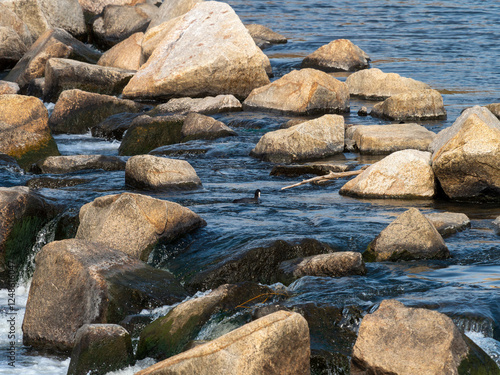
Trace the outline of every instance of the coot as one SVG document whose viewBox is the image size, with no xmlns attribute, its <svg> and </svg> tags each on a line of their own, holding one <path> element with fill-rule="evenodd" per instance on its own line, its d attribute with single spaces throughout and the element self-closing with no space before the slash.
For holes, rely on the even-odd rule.
<svg viewBox="0 0 500 375">
<path fill-rule="evenodd" d="M 259 200 L 261 192 L 258 188 L 255 192 L 254 197 L 252 198 L 244 198 L 233 200 L 233 203 L 259 203 Z"/>
</svg>

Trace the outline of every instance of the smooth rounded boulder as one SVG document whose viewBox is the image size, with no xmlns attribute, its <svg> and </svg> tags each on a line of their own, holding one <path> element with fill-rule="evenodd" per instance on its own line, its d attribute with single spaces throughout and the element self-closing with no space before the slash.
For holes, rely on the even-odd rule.
<svg viewBox="0 0 500 375">
<path fill-rule="evenodd" d="M 251 153 L 251 156 L 276 163 L 281 162 L 289 163 L 295 161 L 323 158 L 340 153 L 344 150 L 344 117 L 337 115 L 325 115 L 320 118 L 308 121 L 291 127 L 287 129 L 281 129 L 266 133 L 259 141 Z"/>
<path fill-rule="evenodd" d="M 269 64 L 269 60 L 256 45 L 234 10 L 228 4 L 212 1 L 197 3 L 189 12 L 168 22 L 172 23 L 170 30 L 163 38 L 147 61 L 130 81 L 123 91 L 123 95 L 128 98 L 163 99 L 175 97 L 202 97 L 211 95 L 230 94 L 243 99 L 255 88 L 268 84 L 269 80 L 265 68 Z"/>
<path fill-rule="evenodd" d="M 159 241 L 165 242 L 173 240 L 206 224 L 204 220 L 191 210 L 173 202 L 153 198 L 144 195 L 127 193 L 109 195 L 97 198 L 92 202 L 85 204 L 80 210 L 80 224 L 75 238 L 99 243 L 122 251 L 137 259 L 147 260 L 150 252 Z"/>
<path fill-rule="evenodd" d="M 374 239 L 363 254 L 363 258 L 367 261 L 392 261 L 407 260 L 430 259 L 445 259 L 450 257 L 449 251 L 442 237 L 431 222 L 416 208 L 411 208 L 401 214 Z"/>
<path fill-rule="evenodd" d="M 345 83 L 341 82 L 324 72 L 313 69 L 303 69 L 292 71 L 279 79 L 265 86 L 254 89 L 243 103 L 244 109 L 266 110 L 273 111 L 285 114 L 306 115 L 330 113 L 345 113 L 350 111 L 348 89 Z"/>
<path fill-rule="evenodd" d="M 322 70 L 327 72 L 344 71 L 354 71 L 368 68 L 370 59 L 368 55 L 360 48 L 347 39 L 339 39 L 333 41 L 328 44 L 321 47 L 308 56 L 302 61 L 301 66 L 303 68 L 312 68 Z"/>
<path fill-rule="evenodd" d="M 347 182 L 339 191 L 340 194 L 364 198 L 401 198 L 405 199 L 424 198 L 432 198 L 436 193 L 436 185 L 434 173 L 431 166 L 431 153 L 414 150 L 403 150 L 392 153 L 378 162 L 371 165 L 359 175 Z"/>
<path fill-rule="evenodd" d="M 150 190 L 189 190 L 201 187 L 201 181 L 197 175 L 193 167 L 185 160 L 171 159 L 150 155 L 138 155 L 130 157 L 126 164 L 125 175 L 125 180 L 126 184 L 135 188 Z"/>
</svg>

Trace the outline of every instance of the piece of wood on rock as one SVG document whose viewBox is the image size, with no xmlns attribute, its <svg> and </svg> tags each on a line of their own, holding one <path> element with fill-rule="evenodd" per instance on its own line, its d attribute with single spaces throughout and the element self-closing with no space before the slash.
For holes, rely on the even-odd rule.
<svg viewBox="0 0 500 375">
<path fill-rule="evenodd" d="M 344 123 L 344 118 L 339 115 L 325 115 L 320 118 L 308 121 L 291 127 L 287 129 L 281 129 L 266 133 L 259 141 L 255 147 L 251 152 L 251 156 L 268 161 L 279 163 L 283 162 L 287 163 L 304 160 L 319 159 L 344 152 L 344 136 L 345 132 Z"/>
<path fill-rule="evenodd" d="M 5 78 L 5 80 L 15 82 L 23 89 L 26 89 L 29 84 L 34 80 L 45 76 L 46 62 L 52 58 L 67 58 L 88 63 L 96 63 L 100 57 L 101 54 L 74 38 L 67 32 L 61 29 L 50 29 L 41 35 L 16 65 Z"/>
<path fill-rule="evenodd" d="M 200 97 L 223 94 L 231 94 L 239 98 L 244 98 L 255 88 L 270 83 L 265 68 L 269 64 L 269 60 L 256 45 L 239 18 L 230 6 L 220 2 L 210 1 L 196 4 L 193 9 L 184 15 L 166 23 L 174 23 L 147 61 L 130 81 L 123 91 L 124 96 L 131 98 L 145 98 Z"/>
<path fill-rule="evenodd" d="M 310 374 L 310 342 L 307 322 L 300 314 L 283 311 L 279 311 L 247 324 L 208 343 L 199 346 L 158 363 L 137 373 L 137 375 L 158 375 L 168 373 L 195 373 L 200 375 L 232 373 L 249 375 L 276 374 L 289 375 Z"/>
<path fill-rule="evenodd" d="M 272 111 L 285 114 L 304 115 L 332 113 L 344 113 L 349 112 L 349 95 L 348 88 L 345 83 L 341 82 L 324 72 L 313 69 L 302 69 L 292 71 L 279 79 L 265 86 L 254 89 L 243 103 L 244 109 L 255 109 Z"/>
<path fill-rule="evenodd" d="M 231 136 L 235 136 L 238 134 L 222 122 L 201 114 L 195 113 L 191 113 L 186 116 L 181 130 L 184 142 L 197 139 L 204 139 L 211 140 Z"/>
<path fill-rule="evenodd" d="M 191 210 L 173 202 L 161 200 L 138 194 L 124 193 L 116 195 L 110 195 L 97 198 L 92 202 L 85 204 L 80 210 L 80 224 L 75 238 L 100 243 L 122 251 L 138 259 L 147 260 L 149 254 L 157 243 L 171 241 L 206 224 L 204 220 Z"/>
<path fill-rule="evenodd" d="M 425 216 L 436 228 L 439 233 L 444 237 L 466 229 L 471 227 L 471 223 L 469 218 L 465 214 L 461 213 L 447 212 L 436 213 L 426 214 Z"/>
<path fill-rule="evenodd" d="M 2 135 L 0 138 L 0 152 L 8 155 L 14 157 L 22 168 L 26 169 L 33 163 L 48 156 L 60 155 L 55 141 L 48 126 L 48 112 L 40 99 L 19 95 L 2 95 L 0 98 L 0 131 Z"/>
<path fill-rule="evenodd" d="M 171 99 L 166 103 L 158 105 L 152 110 L 148 114 L 152 116 L 156 115 L 172 113 L 186 114 L 190 112 L 194 112 L 207 115 L 212 114 L 228 112 L 242 111 L 242 103 L 232 95 L 217 95 L 216 97 L 194 98 L 184 97 L 186 98 L 175 98 Z"/>
<path fill-rule="evenodd" d="M 118 370 L 134 364 L 134 357 L 131 338 L 127 330 L 119 325 L 113 324 L 85 324 L 76 332 L 75 343 L 72 352 L 67 375 L 84 375 L 88 374 L 99 375 L 104 375 L 109 372 Z"/>
<path fill-rule="evenodd" d="M 92 170 L 101 169 L 107 171 L 125 170 L 125 161 L 120 157 L 104 155 L 70 155 L 68 156 L 51 156 L 39 161 L 31 167 L 30 171 L 34 173 L 40 173 L 61 174 L 74 172 L 84 170 Z"/>
<path fill-rule="evenodd" d="M 26 45 L 23 42 L 20 37 L 12 28 L 0 26 L 0 71 L 12 68 L 23 56 L 27 49 Z"/>
<path fill-rule="evenodd" d="M 364 317 L 360 325 L 358 337 L 353 348 L 351 374 L 364 374 L 368 373 L 409 375 L 420 374 L 424 375 L 445 374 L 498 374 L 500 371 L 495 363 L 486 353 L 460 332 L 451 319 L 442 313 L 422 308 L 408 308 L 398 301 L 394 300 L 384 300 L 377 311 Z"/>
<path fill-rule="evenodd" d="M 433 153 L 432 158 L 432 166 L 444 192 L 449 198 L 461 200 L 491 200 L 498 201 L 500 197 L 500 122 L 487 108 L 476 106 L 464 111 L 457 119 L 452 126 L 439 132 L 430 147 Z"/>
<path fill-rule="evenodd" d="M 62 91 L 70 89 L 79 89 L 85 91 L 103 94 L 116 95 L 120 94 L 123 88 L 133 76 L 135 71 L 109 67 L 100 66 L 62 58 L 52 58 L 46 63 L 45 79 L 45 83 L 43 95 L 45 101 L 55 102 Z"/>
<path fill-rule="evenodd" d="M 381 160 L 371 165 L 358 176 L 346 183 L 339 191 L 340 194 L 364 198 L 401 198 L 405 199 L 426 198 L 432 198 L 436 192 L 436 185 L 434 173 L 431 166 L 431 154 L 428 152 L 413 150 L 404 150 L 392 153 Z"/>
<path fill-rule="evenodd" d="M 85 134 L 92 128 L 107 118 L 113 115 L 125 112 L 133 113 L 139 111 L 140 105 L 130 100 L 120 99 L 113 96 L 88 92 L 76 89 L 62 91 L 55 105 L 49 120 L 50 129 L 55 133 L 78 134 Z"/>
<path fill-rule="evenodd" d="M 430 86 L 422 82 L 414 80 L 410 78 L 402 77 L 395 73 L 385 73 L 375 67 L 371 69 L 361 70 L 350 75 L 346 80 L 350 95 L 369 100 L 384 100 L 394 95 L 403 93 L 409 91 L 430 89 Z"/>
<path fill-rule="evenodd" d="M 112 67 L 128 70 L 137 70 L 144 64 L 145 60 L 142 54 L 141 44 L 145 33 L 138 32 L 117 44 L 103 54 L 97 63 L 97 65 Z"/>
<path fill-rule="evenodd" d="M 245 26 L 252 37 L 255 43 L 259 48 L 264 49 L 276 44 L 283 44 L 287 43 L 287 38 L 280 34 L 273 31 L 267 27 L 259 24 L 248 24 Z"/>
<path fill-rule="evenodd" d="M 348 139 L 352 140 L 356 148 L 360 153 L 367 154 L 384 154 L 409 149 L 424 151 L 428 151 L 430 144 L 437 135 L 433 132 L 428 130 L 424 127 L 415 123 L 409 124 L 370 125 L 355 125 L 346 129 L 346 143 L 348 143 Z"/>
<path fill-rule="evenodd" d="M 347 39 L 339 39 L 333 41 L 328 44 L 321 47 L 308 56 L 302 61 L 301 66 L 303 68 L 312 68 L 322 70 L 327 72 L 344 71 L 354 71 L 368 68 L 370 59 L 368 55 L 360 48 Z"/>
<path fill-rule="evenodd" d="M 125 183 L 135 188 L 149 190 L 160 190 L 164 191 L 175 190 L 190 190 L 200 188 L 202 184 L 193 167 L 186 160 L 171 159 L 150 155 L 138 155 L 130 157 L 126 163 L 125 176 Z"/>
<path fill-rule="evenodd" d="M 407 260 L 430 259 L 445 259 L 450 257 L 449 251 L 442 237 L 431 222 L 416 208 L 411 208 L 400 215 L 373 240 L 363 254 L 364 261 L 392 261 Z"/>
<path fill-rule="evenodd" d="M 162 360 L 182 352 L 196 337 L 202 328 L 214 314 L 224 311 L 225 313 L 237 311 L 238 306 L 252 300 L 256 304 L 264 299 L 254 298 L 265 294 L 269 296 L 274 293 L 269 287 L 249 282 L 245 282 L 238 284 L 225 284 L 203 296 L 186 301 L 176 306 L 164 316 L 157 319 L 142 330 L 137 349 L 137 359 L 149 357 Z"/>
<path fill-rule="evenodd" d="M 171 273 L 151 267 L 136 258 L 102 244 L 75 239 L 60 241 L 54 241 L 43 247 L 36 257 L 36 267 L 29 293 L 23 325 L 23 343 L 39 349 L 68 352 L 73 348 L 77 331 L 83 324 L 100 323 L 118 323 L 127 315 L 138 313 L 145 308 L 152 308 L 179 302 L 188 295 Z"/>
<path fill-rule="evenodd" d="M 443 98 L 437 90 L 427 89 L 425 90 L 418 90 L 410 91 L 394 95 L 382 102 L 375 105 L 370 113 L 371 116 L 378 117 L 394 121 L 419 120 L 437 120 L 446 119 L 447 114 L 443 102 Z"/>
</svg>

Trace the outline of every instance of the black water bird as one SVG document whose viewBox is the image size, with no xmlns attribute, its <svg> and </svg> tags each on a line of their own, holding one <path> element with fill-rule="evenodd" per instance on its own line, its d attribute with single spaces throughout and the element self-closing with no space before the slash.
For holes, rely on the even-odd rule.
<svg viewBox="0 0 500 375">
<path fill-rule="evenodd" d="M 233 200 L 233 203 L 259 203 L 259 199 L 261 194 L 260 188 L 255 191 L 255 193 L 253 198 L 244 198 Z"/>
</svg>

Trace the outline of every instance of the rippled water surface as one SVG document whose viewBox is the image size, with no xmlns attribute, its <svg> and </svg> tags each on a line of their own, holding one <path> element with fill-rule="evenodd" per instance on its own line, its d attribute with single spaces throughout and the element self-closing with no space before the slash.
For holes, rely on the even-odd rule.
<svg viewBox="0 0 500 375">
<path fill-rule="evenodd" d="M 361 200 L 340 196 L 337 192 L 346 180 L 338 180 L 327 186 L 307 185 L 281 192 L 280 188 L 302 179 L 269 176 L 273 165 L 250 158 L 248 154 L 262 135 L 277 128 L 290 118 L 263 113 L 254 112 L 227 114 L 214 116 L 237 130 L 239 136 L 211 142 L 199 141 L 169 147 L 194 166 L 203 183 L 203 189 L 186 193 L 152 194 L 187 206 L 202 216 L 209 223 L 206 227 L 154 253 L 150 260 L 151 264 L 169 269 L 183 279 L 229 256 L 274 239 L 295 240 L 311 236 L 341 249 L 362 252 L 373 238 L 399 214 L 410 207 L 417 207 L 425 213 L 449 211 L 466 213 L 470 218 L 473 227 L 444 239 L 452 255 L 449 260 L 369 264 L 367 276 L 339 278 L 304 277 L 288 287 L 293 296 L 289 303 L 320 302 L 340 307 L 355 305 L 367 312 L 384 299 L 396 298 L 408 305 L 429 307 L 447 314 L 500 363 L 500 241 L 491 223 L 500 213 L 499 204 L 460 204 L 444 201 Z M 276 78 L 298 67 L 303 57 L 334 39 L 348 38 L 370 55 L 373 67 L 426 82 L 442 93 L 448 114 L 448 120 L 425 122 L 425 126 L 436 132 L 452 124 L 463 109 L 472 105 L 499 102 L 500 74 L 500 3 L 496 1 L 337 1 L 327 0 L 289 1 L 254 1 L 229 1 L 245 23 L 261 23 L 288 37 L 290 42 L 264 50 L 271 60 Z M 124 172 L 89 171 L 63 176 L 89 178 L 89 183 L 58 190 L 43 189 L 41 193 L 76 209 L 100 195 L 124 192 Z M 5 367 L 3 351 L 0 357 L 0 372 L 31 374 L 51 373 L 65 374 L 69 362 L 63 358 L 49 358 L 33 355 L 23 349 L 17 372 Z M 56 136 L 62 154 L 97 153 L 116 155 L 119 144 L 83 136 Z M 374 103 L 351 100 L 351 113 L 345 116 L 347 124 L 386 124 L 383 120 L 357 116 L 357 110 L 364 105 L 371 107 Z M 33 176 L 0 170 L 0 185 L 5 186 L 22 185 Z M 262 203 L 258 205 L 234 205 L 232 199 L 253 195 L 255 189 L 262 189 Z M 358 165 L 373 162 L 356 154 L 345 154 L 336 158 L 337 162 Z M 28 290 L 19 289 L 19 318 L 23 313 Z M 207 150 L 203 155 L 181 154 L 186 146 Z M 1 348 L 7 347 L 6 338 L 0 337 Z M 347 74 L 339 73 L 335 77 L 344 80 Z M 5 313 L 0 327 L 4 330 Z M 0 292 L 3 305 L 5 291 Z"/>
</svg>

